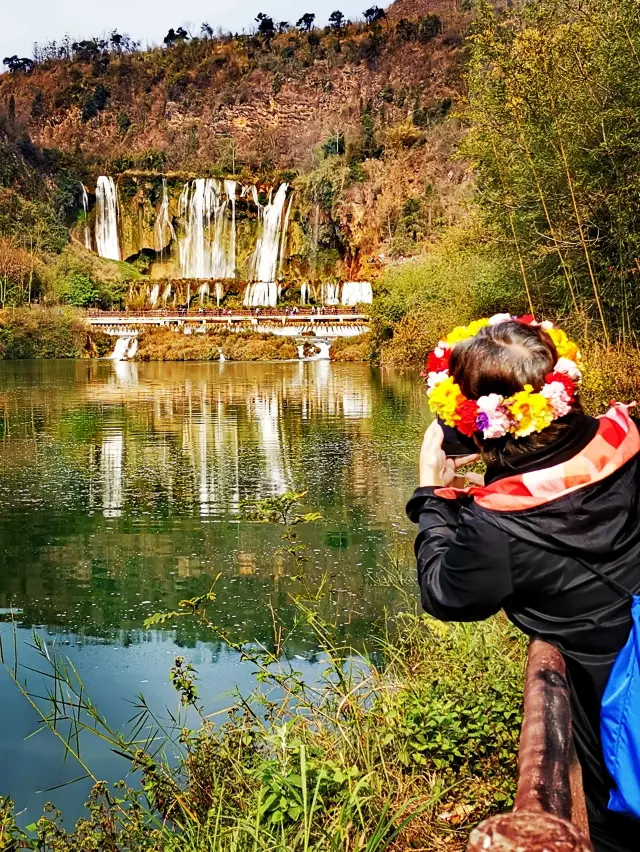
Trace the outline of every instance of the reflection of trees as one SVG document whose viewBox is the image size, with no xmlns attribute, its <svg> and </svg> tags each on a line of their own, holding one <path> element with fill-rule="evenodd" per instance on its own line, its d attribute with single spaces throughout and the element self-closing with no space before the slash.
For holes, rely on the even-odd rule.
<svg viewBox="0 0 640 852">
<path fill-rule="evenodd" d="M 124 379 L 107 363 L 36 363 L 16 366 L 4 376 L 0 410 L 4 438 L 0 443 L 0 519 L 4 547 L 0 553 L 0 606 L 12 601 L 24 608 L 27 622 L 67 625 L 79 632 L 107 636 L 127 631 L 128 641 L 138 641 L 141 620 L 152 611 L 175 607 L 179 599 L 200 593 L 219 570 L 223 573 L 215 619 L 232 634 L 268 642 L 272 627 L 267 602 L 271 600 L 284 624 L 294 624 L 294 609 L 289 595 L 303 593 L 305 583 L 287 576 L 287 567 L 276 563 L 279 530 L 232 520 L 241 500 L 273 494 L 292 484 L 309 490 L 309 505 L 324 514 L 321 524 L 304 532 L 313 553 L 305 582 L 316 589 L 327 574 L 329 591 L 322 612 L 352 641 L 369 630 L 388 594 L 375 587 L 378 566 L 389 544 L 390 522 L 402 524 L 402 506 L 414 471 L 413 450 L 420 424 L 419 393 L 411 380 L 384 375 L 360 365 L 242 364 L 210 365 L 144 364 Z M 179 641 L 190 645 L 198 639 L 197 629 L 180 625 Z"/>
</svg>

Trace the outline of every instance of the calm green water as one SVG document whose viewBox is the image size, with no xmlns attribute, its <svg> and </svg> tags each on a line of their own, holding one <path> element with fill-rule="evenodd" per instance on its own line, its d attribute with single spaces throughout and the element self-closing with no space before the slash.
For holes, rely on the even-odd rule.
<svg viewBox="0 0 640 852">
<path fill-rule="evenodd" d="M 188 625 L 151 633 L 141 630 L 144 617 L 205 590 L 220 573 L 215 620 L 237 638 L 268 643 L 273 636 L 270 601 L 283 624 L 294 624 L 292 596 L 327 583 L 319 607 L 326 618 L 337 623 L 341 637 L 357 646 L 376 634 L 385 608 L 395 603 L 385 579 L 387 564 L 398 555 L 411 572 L 411 531 L 402 510 L 415 482 L 417 448 L 426 417 L 421 389 L 413 378 L 383 373 L 361 364 L 138 364 L 83 362 L 0 362 L 0 614 L 0 634 L 6 651 L 13 641 L 8 607 L 19 611 L 18 648 L 21 663 L 35 663 L 29 641 L 34 629 L 74 662 L 103 712 L 118 725 L 132 715 L 130 701 L 142 691 L 155 708 L 176 707 L 176 698 L 167 682 L 171 659 L 180 652 L 200 666 L 205 700 L 212 710 L 229 705 L 229 690 L 250 691 L 253 677 L 232 652 Z M 87 783 L 45 792 L 80 774 L 77 767 L 62 764 L 60 747 L 46 731 L 24 741 L 37 725 L 35 717 L 4 672 L 0 671 L 0 795 L 11 794 L 27 822 L 36 818 L 43 803 L 51 798 L 75 817 L 86 794 Z M 280 529 L 242 520 L 243 502 L 294 488 L 307 491 L 306 508 L 322 512 L 322 521 L 302 532 L 311 556 L 301 579 L 278 551 Z M 312 635 L 297 627 L 285 647 L 312 679 L 321 665 Z M 86 753 L 100 776 L 113 780 L 127 770 L 119 759 L 89 742 Z"/>
</svg>

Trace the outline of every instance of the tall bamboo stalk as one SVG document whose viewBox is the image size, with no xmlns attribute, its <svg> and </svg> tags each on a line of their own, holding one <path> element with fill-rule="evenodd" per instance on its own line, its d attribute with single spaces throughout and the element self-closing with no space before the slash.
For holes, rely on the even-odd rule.
<svg viewBox="0 0 640 852">
<path fill-rule="evenodd" d="M 610 345 L 610 337 L 603 311 L 598 284 L 596 279 L 584 233 L 584 229 L 577 203 L 574 187 L 563 141 L 559 138 L 560 151 L 562 156 L 575 215 L 579 230 L 580 238 L 588 269 L 602 326 L 606 344 Z"/>
<path fill-rule="evenodd" d="M 577 313 L 579 309 L 576 295 L 572 280 L 570 271 L 560 247 L 559 243 L 538 175 L 532 155 L 521 126 L 517 121 L 520 131 L 520 136 L 534 180 L 538 194 L 548 225 L 550 234 L 553 240 L 565 277 L 570 293 L 574 309 Z"/>
<path fill-rule="evenodd" d="M 535 313 L 531 294 L 519 242 L 517 235 L 511 206 L 507 204 L 510 225 L 518 257 L 522 277 L 527 297 L 529 308 L 531 315 Z M 500 179 L 506 199 L 507 189 L 499 158 L 495 140 L 492 139 L 492 145 Z"/>
</svg>

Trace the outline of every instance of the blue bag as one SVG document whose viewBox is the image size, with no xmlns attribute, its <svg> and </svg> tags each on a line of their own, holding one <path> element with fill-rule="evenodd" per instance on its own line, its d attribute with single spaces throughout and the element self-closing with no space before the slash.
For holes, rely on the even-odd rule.
<svg viewBox="0 0 640 852">
<path fill-rule="evenodd" d="M 623 590 L 632 600 L 632 629 L 626 644 L 619 653 L 612 669 L 602 701 L 601 712 L 601 735 L 606 766 L 613 779 L 615 786 L 611 793 L 608 809 L 640 819 L 640 597 L 631 595 L 627 590 Z"/>
</svg>

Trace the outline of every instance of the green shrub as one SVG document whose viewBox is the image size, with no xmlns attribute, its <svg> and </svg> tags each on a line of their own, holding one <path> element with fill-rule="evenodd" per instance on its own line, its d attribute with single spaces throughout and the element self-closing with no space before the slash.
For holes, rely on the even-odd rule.
<svg viewBox="0 0 640 852">
<path fill-rule="evenodd" d="M 378 283 L 379 294 L 372 307 L 372 326 L 375 346 L 384 363 L 416 367 L 422 366 L 426 352 L 435 345 L 444 332 L 471 319 L 507 310 L 517 314 L 526 312 L 523 288 L 510 258 L 505 256 L 477 232 L 472 230 L 468 232 L 451 232 L 447 239 L 434 246 L 426 256 L 389 266 Z"/>
</svg>

